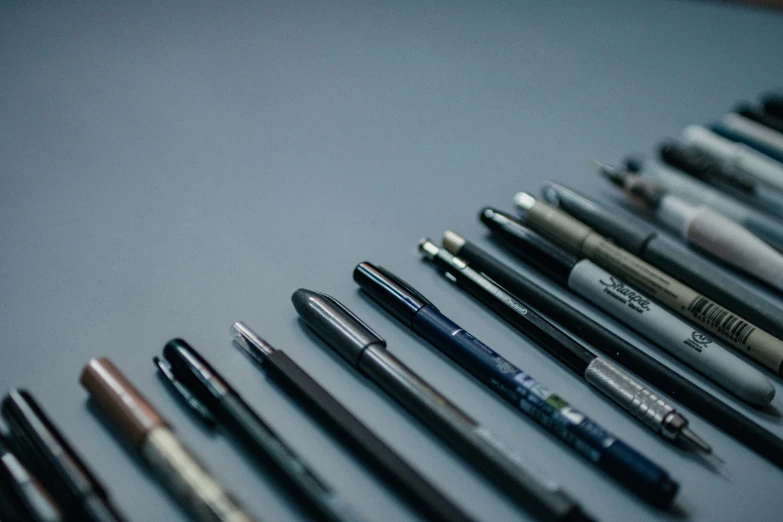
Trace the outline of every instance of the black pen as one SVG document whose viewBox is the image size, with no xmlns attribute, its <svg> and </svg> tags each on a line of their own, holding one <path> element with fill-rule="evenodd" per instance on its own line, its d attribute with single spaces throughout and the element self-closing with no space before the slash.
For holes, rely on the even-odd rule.
<svg viewBox="0 0 783 522">
<path fill-rule="evenodd" d="M 292 301 L 302 320 L 322 338 L 334 350 L 396 400 L 416 418 L 505 493 L 514 501 L 542 520 L 551 521 L 582 521 L 591 520 L 571 498 L 559 488 L 541 480 L 522 467 L 520 459 L 503 448 L 489 431 L 461 410 L 386 350 L 386 342 L 365 323 L 337 300 L 325 294 L 299 289 L 292 296 Z"/>
<path fill-rule="evenodd" d="M 105 489 L 86 464 L 76 453 L 35 400 L 30 393 L 24 390 L 12 389 L 2 402 L 2 414 L 9 427 L 16 455 L 41 482 L 57 503 L 66 519 L 95 522 L 116 522 L 124 520 L 109 498 Z"/>
<path fill-rule="evenodd" d="M 163 349 L 163 359 L 155 357 L 154 362 L 162 373 L 200 417 L 210 426 L 218 425 L 230 433 L 256 457 L 276 470 L 290 489 L 301 495 L 301 499 L 313 513 L 333 522 L 359 521 L 363 519 L 339 496 L 316 475 L 280 438 L 239 395 L 221 375 L 194 349 L 182 339 L 175 339 L 168 342 Z"/>
<path fill-rule="evenodd" d="M 679 487 L 662 468 L 616 437 L 586 415 L 573 407 L 561 396 L 548 390 L 534 378 L 497 353 L 447 317 L 418 291 L 386 269 L 364 262 L 355 267 L 354 279 L 364 291 L 406 326 L 426 340 L 495 392 L 597 467 L 654 506 L 664 509 L 670 505 Z M 550 343 L 556 334 L 552 325 L 515 301 L 517 310 L 524 310 L 524 317 L 535 325 L 534 339 L 540 342 Z M 589 357 L 591 353 L 584 351 L 576 354 L 580 357 Z"/>
<path fill-rule="evenodd" d="M 473 243 L 453 233 L 444 237 L 443 246 L 451 253 L 460 257 L 476 270 L 486 275 L 513 296 L 524 297 L 530 305 L 642 378 L 695 412 L 714 425 L 778 467 L 783 468 L 783 441 L 775 435 L 694 383 L 670 369 L 635 346 L 556 296 L 550 291 L 534 282 Z"/>
<path fill-rule="evenodd" d="M 467 522 L 472 519 L 423 477 L 372 431 L 349 411 L 283 352 L 274 348 L 242 322 L 236 322 L 231 328 L 231 335 L 235 345 L 241 349 L 273 380 L 292 397 L 304 407 L 350 451 L 355 453 L 413 506 L 429 519 L 447 522 Z"/>
<path fill-rule="evenodd" d="M 682 443 L 691 449 L 707 453 L 712 453 L 710 446 L 688 428 L 687 419 L 652 390 L 609 360 L 595 354 L 533 310 L 526 302 L 511 295 L 489 278 L 473 269 L 464 261 L 428 240 L 421 240 L 420 250 L 445 276 L 533 340 L 548 353 L 552 355 L 568 368 L 621 406 L 648 427 L 668 440 Z M 451 231 L 445 231 L 444 240 L 453 244 L 465 241 L 457 234 Z"/>
<path fill-rule="evenodd" d="M 30 520 L 36 522 L 59 522 L 64 520 L 61 510 L 49 493 L 23 464 L 19 460 L 6 443 L 5 436 L 0 436 L 0 489 L 6 496 L 6 501 L 11 504 L 14 512 L 23 520 Z M 0 430 L 4 432 L 5 425 Z"/>
</svg>

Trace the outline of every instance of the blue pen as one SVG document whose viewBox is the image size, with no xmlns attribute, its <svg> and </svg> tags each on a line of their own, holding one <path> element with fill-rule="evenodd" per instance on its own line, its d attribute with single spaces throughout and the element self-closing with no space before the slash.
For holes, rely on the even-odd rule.
<svg viewBox="0 0 783 522">
<path fill-rule="evenodd" d="M 662 468 L 614 436 L 584 414 L 573 408 L 561 397 L 543 387 L 540 383 L 497 353 L 442 314 L 434 305 L 409 285 L 385 269 L 364 261 L 355 267 L 353 279 L 374 299 L 393 315 L 510 403 L 519 409 L 619 482 L 656 507 L 665 508 L 671 504 L 680 486 Z"/>
</svg>

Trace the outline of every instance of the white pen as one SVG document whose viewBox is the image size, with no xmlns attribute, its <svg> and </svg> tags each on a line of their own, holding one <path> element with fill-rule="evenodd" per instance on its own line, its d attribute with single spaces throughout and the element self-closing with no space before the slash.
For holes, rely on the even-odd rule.
<svg viewBox="0 0 783 522">
<path fill-rule="evenodd" d="M 696 204 L 703 204 L 722 214 L 728 218 L 738 223 L 767 242 L 779 251 L 783 251 L 783 224 L 779 221 L 732 197 L 695 178 L 664 165 L 658 164 L 652 161 L 645 161 L 639 173 L 653 182 L 663 186 L 673 195 L 680 197 Z"/>
<path fill-rule="evenodd" d="M 783 134 L 769 127 L 736 113 L 727 113 L 720 120 L 723 125 L 730 130 L 740 135 L 744 136 L 780 153 L 783 153 Z"/>
<path fill-rule="evenodd" d="M 663 224 L 669 227 L 685 240 L 717 258 L 753 276 L 783 292 L 783 255 L 746 228 L 734 221 L 704 205 L 697 205 L 671 194 L 664 188 L 645 179 L 638 175 L 603 164 L 599 164 L 600 172 L 614 184 L 619 187 L 634 201 L 650 212 Z"/>
<path fill-rule="evenodd" d="M 746 402 L 757 405 L 769 405 L 775 394 L 775 389 L 765 375 L 731 353 L 723 346 L 704 333 L 670 313 L 647 296 L 601 268 L 588 259 L 580 259 L 574 254 L 525 227 L 506 214 L 487 207 L 481 214 L 481 220 L 499 240 L 518 256 L 553 280 L 579 295 L 625 324 Z"/>
<path fill-rule="evenodd" d="M 683 130 L 681 134 L 682 141 L 708 154 L 721 161 L 727 166 L 738 169 L 752 176 L 759 181 L 783 192 L 783 164 L 743 144 L 734 142 L 720 136 L 704 127 L 696 125 L 690 125 Z"/>
</svg>

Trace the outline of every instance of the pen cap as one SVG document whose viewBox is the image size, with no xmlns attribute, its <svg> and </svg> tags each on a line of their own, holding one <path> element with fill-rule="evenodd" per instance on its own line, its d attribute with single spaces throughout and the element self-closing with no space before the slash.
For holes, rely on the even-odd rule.
<svg viewBox="0 0 783 522">
<path fill-rule="evenodd" d="M 330 296 L 304 289 L 299 289 L 293 293 L 291 300 L 297 312 L 305 323 L 332 347 L 338 353 L 353 365 L 357 365 L 363 351 L 368 347 L 373 345 L 385 348 L 386 344 L 384 340 L 360 319 L 337 300 Z"/>
<path fill-rule="evenodd" d="M 707 182 L 717 181 L 735 189 L 748 193 L 753 193 L 755 186 L 755 181 L 748 175 L 738 170 L 726 170 L 723 165 L 715 161 L 712 157 L 697 149 L 672 141 L 666 141 L 659 147 L 659 153 L 662 160 L 673 167 L 691 175 L 697 179 Z"/>
<path fill-rule="evenodd" d="M 188 388 L 198 391 L 198 400 L 205 401 L 215 401 L 229 395 L 237 395 L 233 389 L 192 346 L 182 339 L 177 338 L 169 341 L 164 347 L 162 352 L 164 358 L 170 365 L 172 374 Z"/>
<path fill-rule="evenodd" d="M 643 251 L 648 241 L 657 234 L 655 229 L 646 225 L 642 225 L 609 211 L 578 193 L 554 182 L 548 181 L 543 185 L 542 194 L 544 199 L 551 204 L 558 207 L 602 235 L 613 240 L 621 247 L 637 255 Z"/>
<path fill-rule="evenodd" d="M 122 433 L 134 447 L 140 446 L 150 432 L 159 427 L 168 427 L 167 423 L 126 378 L 107 358 L 97 358 L 90 360 L 81 373 L 80 382 L 89 393 L 91 397 L 120 428 Z"/>
<path fill-rule="evenodd" d="M 783 119 L 783 95 L 776 93 L 769 93 L 762 98 L 762 101 L 764 109 L 767 113 L 778 117 Z"/>
<path fill-rule="evenodd" d="M 411 326 L 415 316 L 420 309 L 431 304 L 427 299 L 405 282 L 384 268 L 376 266 L 368 262 L 362 262 L 355 267 L 353 277 L 356 283 L 394 316 L 407 326 Z"/>
<path fill-rule="evenodd" d="M 488 207 L 481 211 L 480 219 L 504 245 L 508 246 L 515 254 L 546 275 L 561 284 L 566 284 L 570 273 L 575 264 L 579 261 L 578 257 L 520 224 L 509 215 Z"/>
</svg>

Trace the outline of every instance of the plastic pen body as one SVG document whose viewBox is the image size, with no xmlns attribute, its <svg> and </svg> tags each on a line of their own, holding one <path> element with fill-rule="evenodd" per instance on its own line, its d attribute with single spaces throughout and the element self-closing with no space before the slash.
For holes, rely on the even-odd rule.
<svg viewBox="0 0 783 522">
<path fill-rule="evenodd" d="M 731 303 L 732 309 L 779 339 L 783 339 L 783 308 L 751 290 L 735 277 L 727 272 L 708 263 L 679 243 L 658 233 L 654 228 L 620 215 L 572 190 L 549 181 L 542 191 L 545 199 L 560 208 L 620 246 L 681 281 L 687 281 L 693 288 L 720 303 Z"/>
<path fill-rule="evenodd" d="M 292 296 L 293 303 L 303 320 L 336 351 L 398 402 L 416 418 L 514 501 L 542 520 L 557 521 L 577 521 L 590 520 L 570 497 L 557 487 L 545 482 L 524 469 L 519 458 L 506 450 L 490 432 L 461 410 L 386 350 L 385 341 L 338 301 L 326 295 L 301 289 Z"/>
<path fill-rule="evenodd" d="M 7 496 L 14 497 L 18 502 L 19 506 L 13 506 L 13 510 L 19 519 L 30 520 L 37 522 L 60 522 L 64 520 L 62 512 L 49 493 L 6 446 L 4 442 L 0 439 L 0 487 Z"/>
<path fill-rule="evenodd" d="M 783 161 L 783 134 L 775 130 L 736 113 L 728 113 L 722 117 L 719 126 L 747 140 L 743 142 L 779 161 Z"/>
</svg>

